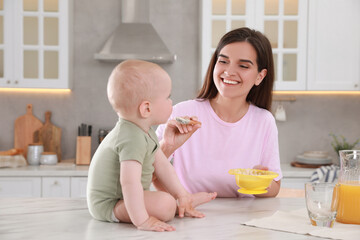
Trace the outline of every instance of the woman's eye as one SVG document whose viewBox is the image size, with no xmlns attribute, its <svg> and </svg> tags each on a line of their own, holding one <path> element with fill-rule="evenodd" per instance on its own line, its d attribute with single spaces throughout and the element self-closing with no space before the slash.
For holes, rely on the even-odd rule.
<svg viewBox="0 0 360 240">
<path fill-rule="evenodd" d="M 218 62 L 221 63 L 226 63 L 226 61 L 224 60 L 220 60 L 219 58 Z"/>
</svg>

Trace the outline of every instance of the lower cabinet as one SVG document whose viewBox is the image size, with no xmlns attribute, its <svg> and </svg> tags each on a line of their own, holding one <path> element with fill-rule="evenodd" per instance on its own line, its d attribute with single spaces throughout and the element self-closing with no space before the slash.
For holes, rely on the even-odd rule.
<svg viewBox="0 0 360 240">
<path fill-rule="evenodd" d="M 75 198 L 86 198 L 86 197 L 87 177 L 71 177 L 71 181 L 70 185 L 71 185 L 70 193 L 70 197 Z"/>
<path fill-rule="evenodd" d="M 42 177 L 42 197 L 70 197 L 70 188 L 71 190 L 70 182 L 70 178 L 68 177 Z"/>
<path fill-rule="evenodd" d="M 41 197 L 42 194 L 41 189 L 41 177 L 1 177 L 0 180 L 0 197 Z"/>
<path fill-rule="evenodd" d="M 0 197 L 41 197 L 76 198 L 86 198 L 86 193 L 87 177 L 0 177 Z"/>
</svg>

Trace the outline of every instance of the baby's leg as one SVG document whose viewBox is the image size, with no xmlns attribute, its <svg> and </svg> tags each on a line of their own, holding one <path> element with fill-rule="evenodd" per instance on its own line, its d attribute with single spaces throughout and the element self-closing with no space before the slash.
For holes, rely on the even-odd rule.
<svg viewBox="0 0 360 240">
<path fill-rule="evenodd" d="M 199 193 L 192 194 L 192 205 L 194 208 L 200 205 L 208 202 L 215 199 L 217 195 L 217 193 L 215 192 L 211 193 L 203 192 L 197 192 Z"/>
<path fill-rule="evenodd" d="M 168 193 L 160 191 L 144 191 L 144 195 L 145 207 L 149 215 L 155 217 L 160 220 L 165 222 L 173 219 L 175 215 L 176 209 L 177 207 L 175 199 Z M 127 211 L 123 200 L 119 200 L 117 204 L 115 205 L 114 210 L 115 217 L 121 222 L 132 222 Z"/>
</svg>

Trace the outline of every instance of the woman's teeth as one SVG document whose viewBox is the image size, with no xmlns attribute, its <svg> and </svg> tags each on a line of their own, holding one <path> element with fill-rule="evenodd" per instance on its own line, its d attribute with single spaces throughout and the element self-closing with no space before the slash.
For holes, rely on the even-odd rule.
<svg viewBox="0 0 360 240">
<path fill-rule="evenodd" d="M 225 83 L 234 85 L 239 83 L 240 82 L 229 80 L 223 79 L 224 84 Z"/>
</svg>

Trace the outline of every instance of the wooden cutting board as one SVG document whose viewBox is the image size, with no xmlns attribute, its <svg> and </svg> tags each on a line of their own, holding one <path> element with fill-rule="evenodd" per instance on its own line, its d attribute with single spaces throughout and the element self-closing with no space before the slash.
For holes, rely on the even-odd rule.
<svg viewBox="0 0 360 240">
<path fill-rule="evenodd" d="M 332 164 L 333 163 L 325 164 L 305 164 L 294 161 L 292 163 L 291 161 L 291 166 L 295 167 L 306 168 L 318 168 L 322 166 L 328 166 Z"/>
<path fill-rule="evenodd" d="M 25 115 L 19 117 L 15 120 L 14 133 L 14 148 L 23 150 L 23 154 L 26 159 L 27 153 L 27 148 L 28 144 L 33 143 L 33 135 L 36 130 L 43 126 L 43 123 L 37 118 L 32 114 L 32 104 L 28 104 L 27 107 L 27 111 Z"/>
<path fill-rule="evenodd" d="M 55 152 L 57 155 L 59 163 L 61 160 L 61 128 L 60 128 L 56 126 L 51 123 L 51 117 L 52 113 L 48 110 L 45 114 L 45 122 L 43 126 L 36 131 L 35 131 L 33 135 L 33 139 L 35 143 L 41 143 L 44 147 L 44 152 Z"/>
</svg>

